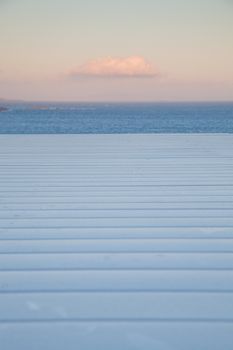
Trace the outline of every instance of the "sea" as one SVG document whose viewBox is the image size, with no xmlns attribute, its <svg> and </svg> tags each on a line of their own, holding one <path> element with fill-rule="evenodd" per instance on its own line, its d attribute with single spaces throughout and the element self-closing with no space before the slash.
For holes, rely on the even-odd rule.
<svg viewBox="0 0 233 350">
<path fill-rule="evenodd" d="M 33 102 L 27 103 L 12 103 L 2 102 L 0 105 L 0 134 L 104 134 L 127 133 L 233 133 L 233 102 L 223 103 L 209 103 L 205 102 L 199 103 L 56 103 L 51 102 L 49 103 L 37 103 Z"/>
</svg>

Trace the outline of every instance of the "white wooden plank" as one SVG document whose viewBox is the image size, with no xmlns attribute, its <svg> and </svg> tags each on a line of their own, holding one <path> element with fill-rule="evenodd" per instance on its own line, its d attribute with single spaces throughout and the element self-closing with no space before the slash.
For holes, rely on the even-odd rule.
<svg viewBox="0 0 233 350">
<path fill-rule="evenodd" d="M 0 253 L 4 254 L 13 253 L 63 253 L 106 252 L 177 252 L 233 252 L 233 238 L 221 239 L 209 239 L 205 238 L 195 239 L 190 238 L 188 239 L 181 238 L 181 239 L 174 238 L 166 239 L 126 239 L 123 238 L 119 239 L 69 239 L 71 240 L 66 239 L 58 240 L 60 239 L 32 240 L 1 240 Z"/>
<path fill-rule="evenodd" d="M 7 219 L 1 218 L 0 228 L 6 228 L 4 229 L 13 227 L 18 228 L 27 228 L 40 227 L 44 228 L 69 227 L 114 227 L 167 227 L 190 227 L 188 226 L 197 227 L 201 226 L 206 227 L 210 226 L 214 227 L 233 227 L 233 217 L 199 217 L 162 217 L 155 218 L 153 217 L 144 218 L 126 217 L 106 217 L 96 218 L 90 217 L 88 218 L 45 218 L 41 219 L 37 218 L 19 218 Z"/>
<path fill-rule="evenodd" d="M 63 209 L 59 210 L 47 210 L 49 209 L 41 210 L 30 210 L 32 209 L 24 210 L 5 210 L 1 209 L 0 214 L 0 219 L 22 219 L 24 218 L 29 219 L 46 218 L 50 219 L 61 218 L 67 219 L 80 218 L 109 218 L 135 218 L 174 218 L 172 217 L 181 218 L 186 218 L 184 217 L 193 218 L 219 218 L 229 218 L 233 217 L 233 209 L 205 209 L 189 209 L 191 210 L 183 209 L 181 210 L 173 208 L 164 210 L 158 209 L 155 210 L 150 208 L 142 209 L 121 209 L 116 209 L 112 210 L 109 208 L 103 209 L 99 209 L 98 208 L 86 210 L 82 209 L 76 210 L 72 209 L 66 210 Z"/>
<path fill-rule="evenodd" d="M 217 294 L 213 293 L 209 294 L 189 293 L 136 293 L 96 293 L 38 294 L 5 294 L 1 296 L 0 303 L 1 314 L 0 315 L 0 322 L 8 321 L 65 320 L 109 320 L 149 320 L 158 321 L 167 319 L 176 321 L 183 320 L 208 320 L 215 321 L 220 320 L 233 322 L 233 294 Z M 10 310 L 8 305 L 11 305 Z"/>
<path fill-rule="evenodd" d="M 73 271 L 66 270 L 56 271 L 0 271 L 0 278 L 1 282 L 0 289 L 0 293 L 19 292 L 50 292 L 54 293 L 61 292 L 88 291 L 109 291 L 114 292 L 129 291 L 133 292 L 150 291 L 168 291 L 175 292 L 179 291 L 190 292 L 233 292 L 233 270 L 206 270 L 202 269 L 198 270 L 178 270 L 157 270 L 153 271 L 149 270 L 120 270 L 111 271 L 107 270 Z"/>
<path fill-rule="evenodd" d="M 111 253 L 107 253 L 63 254 L 56 253 L 50 254 L 0 254 L 0 270 L 5 271 L 58 270 L 93 270 L 104 269 L 108 270 L 133 269 L 137 270 L 164 269 L 176 270 L 181 269 L 193 270 L 198 269 L 211 269 L 216 270 L 233 269 L 233 253 L 187 253 L 147 253 Z"/>
<path fill-rule="evenodd" d="M 54 239 L 58 240 L 81 239 L 142 239 L 152 239 L 156 238 L 165 239 L 169 238 L 171 239 L 178 238 L 176 239 L 187 238 L 198 239 L 209 238 L 211 239 L 216 238 L 218 239 L 233 238 L 232 227 L 203 227 L 199 226 L 197 227 L 110 227 L 82 227 L 68 228 L 64 227 L 50 228 L 33 227 L 23 228 L 17 228 L 13 227 L 9 228 L 0 228 L 0 240 L 49 240 Z"/>
<path fill-rule="evenodd" d="M 77 344 L 80 349 L 90 350 L 97 349 L 106 349 L 117 350 L 121 349 L 134 350 L 142 350 L 146 348 L 148 350 L 171 350 L 175 349 L 184 350 L 205 350 L 209 349 L 214 350 L 219 350 L 220 345 L 226 350 L 232 350 L 232 345 L 233 323 L 229 322 L 221 322 L 187 321 L 189 320 L 172 322 L 167 321 L 153 322 L 129 322 L 125 321 L 121 322 L 100 322 L 99 320 L 90 322 L 68 322 L 64 321 L 58 322 L 23 322 L 5 323 L 1 328 L 5 331 L 0 332 L 0 340 L 5 350 L 31 349 L 35 350 L 48 349 L 64 350 L 68 347 L 71 350 L 77 350 Z"/>
</svg>

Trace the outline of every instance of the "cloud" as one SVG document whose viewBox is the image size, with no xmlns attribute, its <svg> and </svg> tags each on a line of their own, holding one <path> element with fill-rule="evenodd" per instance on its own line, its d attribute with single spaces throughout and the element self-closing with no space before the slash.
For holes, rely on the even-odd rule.
<svg viewBox="0 0 233 350">
<path fill-rule="evenodd" d="M 156 77 L 157 73 L 153 66 L 144 58 L 140 56 L 131 56 L 123 58 L 109 57 L 100 59 L 92 60 L 78 67 L 69 74 L 70 76 L 75 78 L 82 77 L 119 78 L 145 78 Z"/>
</svg>

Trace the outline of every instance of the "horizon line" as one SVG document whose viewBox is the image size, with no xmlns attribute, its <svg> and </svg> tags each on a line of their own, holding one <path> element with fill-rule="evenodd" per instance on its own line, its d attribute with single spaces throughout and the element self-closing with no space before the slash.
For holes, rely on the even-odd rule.
<svg viewBox="0 0 233 350">
<path fill-rule="evenodd" d="M 0 103 L 45 103 L 43 104 L 50 103 L 80 103 L 101 104 L 132 104 L 161 103 L 233 103 L 233 99 L 231 100 L 200 100 L 196 99 L 192 100 L 136 100 L 138 101 L 132 100 L 88 100 L 55 100 L 47 100 L 43 99 L 39 100 L 27 99 L 17 99 L 1 98 L 0 96 Z"/>
</svg>

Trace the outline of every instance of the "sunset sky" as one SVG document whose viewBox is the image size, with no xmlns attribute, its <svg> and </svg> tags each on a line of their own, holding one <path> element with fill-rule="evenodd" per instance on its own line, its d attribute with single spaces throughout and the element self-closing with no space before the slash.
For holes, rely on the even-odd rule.
<svg viewBox="0 0 233 350">
<path fill-rule="evenodd" d="M 233 100 L 233 0 L 0 0 L 0 98 L 35 100 L 82 101 L 130 101 Z"/>
</svg>

